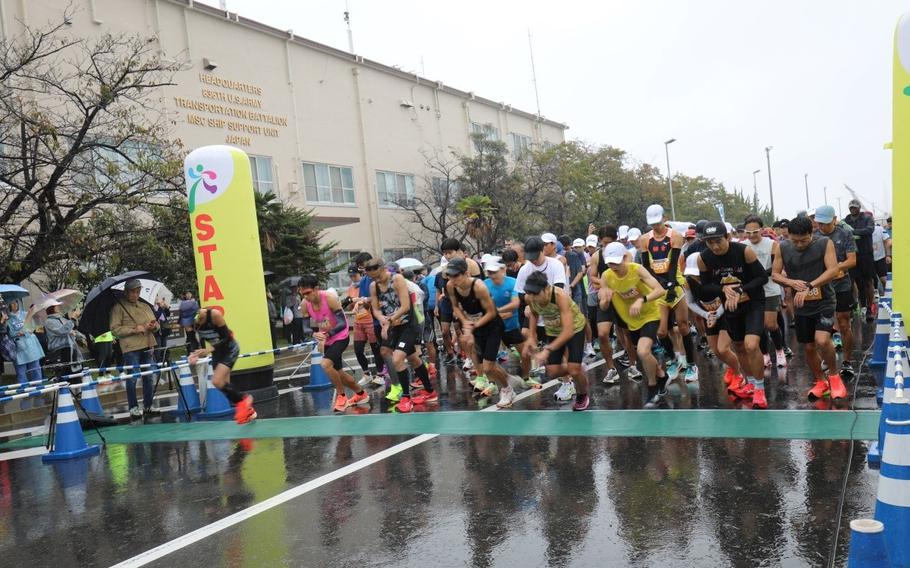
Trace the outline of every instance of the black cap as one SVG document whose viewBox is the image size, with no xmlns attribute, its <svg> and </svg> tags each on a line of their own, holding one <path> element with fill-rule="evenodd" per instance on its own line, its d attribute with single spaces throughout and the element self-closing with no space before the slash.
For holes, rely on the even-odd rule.
<svg viewBox="0 0 910 568">
<path fill-rule="evenodd" d="M 528 277 L 524 286 L 524 290 L 526 294 L 537 294 L 548 286 L 548 282 L 546 275 L 542 272 L 534 271 Z"/>
<path fill-rule="evenodd" d="M 528 239 L 527 240 L 524 247 L 525 259 L 533 261 L 538 259 L 544 248 L 544 241 L 539 237 L 535 236 Z"/>
<path fill-rule="evenodd" d="M 468 272 L 467 262 L 461 258 L 457 258 L 450 261 L 446 266 L 445 271 L 446 275 L 450 276 L 454 276 Z"/>
<path fill-rule="evenodd" d="M 360 271 L 357 267 L 356 265 L 350 265 L 348 268 L 348 274 L 351 275 L 358 274 Z"/>
<path fill-rule="evenodd" d="M 727 235 L 727 229 L 725 223 L 718 221 L 711 221 L 706 224 L 703 231 L 704 238 L 708 239 L 718 237 L 722 237 Z"/>
<path fill-rule="evenodd" d="M 707 220 L 700 220 L 695 224 L 696 236 L 700 238 L 704 236 L 704 229 L 708 222 Z"/>
</svg>

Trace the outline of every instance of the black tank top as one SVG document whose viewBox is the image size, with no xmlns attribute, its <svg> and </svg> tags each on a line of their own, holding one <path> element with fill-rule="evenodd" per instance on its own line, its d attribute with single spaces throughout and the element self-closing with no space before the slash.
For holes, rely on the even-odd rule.
<svg viewBox="0 0 910 568">
<path fill-rule="evenodd" d="M 216 327 L 212 322 L 211 308 L 206 310 L 206 322 L 197 330 L 200 338 L 213 347 L 218 347 L 222 345 L 226 345 L 234 336 L 227 326 Z"/>
<path fill-rule="evenodd" d="M 380 309 L 384 316 L 388 317 L 401 307 L 399 296 L 393 285 L 395 278 L 404 276 L 393 274 L 389 280 L 386 289 L 382 290 L 379 282 L 375 281 L 377 295 L 380 305 Z M 410 323 L 413 319 L 414 307 L 412 302 L 411 308 L 408 313 L 400 318 L 402 325 Z"/>
<path fill-rule="evenodd" d="M 472 278 L 470 288 L 468 293 L 466 296 L 462 296 L 459 292 L 457 286 L 453 286 L 453 290 L 462 310 L 472 319 L 478 319 L 483 316 L 484 310 L 479 300 L 476 296 L 475 289 L 475 285 L 478 280 L 477 278 Z"/>
<path fill-rule="evenodd" d="M 729 249 L 725 255 L 717 256 L 707 247 L 700 253 L 700 257 L 707 268 L 710 275 L 711 282 L 722 285 L 742 283 L 745 276 L 746 261 L 745 256 L 747 245 L 730 241 Z M 764 299 L 764 290 L 760 288 L 752 293 L 751 297 L 747 295 L 740 299 L 740 306 L 751 299 Z"/>
<path fill-rule="evenodd" d="M 647 248 L 648 262 L 647 267 L 653 276 L 663 283 L 669 279 L 670 265 L 670 260 L 672 245 L 671 240 L 673 232 L 668 230 L 664 237 L 658 240 L 653 234 L 648 241 Z"/>
</svg>

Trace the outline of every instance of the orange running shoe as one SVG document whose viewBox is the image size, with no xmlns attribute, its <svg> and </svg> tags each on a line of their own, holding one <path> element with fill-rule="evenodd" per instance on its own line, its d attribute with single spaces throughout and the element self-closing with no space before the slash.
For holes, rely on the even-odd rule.
<svg viewBox="0 0 910 568">
<path fill-rule="evenodd" d="M 253 397 L 250 395 L 245 395 L 240 402 L 238 402 L 235 408 L 235 421 L 239 424 L 246 424 L 256 419 L 257 414 L 253 406 Z"/>
<path fill-rule="evenodd" d="M 820 378 L 816 382 L 812 389 L 808 392 L 808 397 L 810 401 L 822 398 L 830 394 L 830 390 L 829 385 L 827 380 Z"/>
<path fill-rule="evenodd" d="M 402 396 L 398 402 L 396 407 L 398 411 L 402 413 L 410 413 L 414 406 L 410 397 L 406 396 Z"/>
<path fill-rule="evenodd" d="M 734 371 L 731 367 L 727 367 L 723 378 L 725 385 L 729 386 L 733 382 L 736 377 L 736 373 Z"/>
<path fill-rule="evenodd" d="M 418 395 L 418 393 L 413 394 L 411 398 L 413 404 L 418 405 L 434 403 L 438 402 L 438 395 L 435 390 L 431 392 L 421 391 Z"/>
<path fill-rule="evenodd" d="M 752 398 L 752 408 L 757 409 L 767 409 L 768 406 L 765 391 L 762 387 L 759 389 L 755 389 Z"/>
<path fill-rule="evenodd" d="M 347 402 L 348 407 L 360 405 L 366 405 L 370 404 L 370 398 L 366 391 L 362 391 L 362 392 L 358 394 L 356 393 L 349 398 Z"/>
<path fill-rule="evenodd" d="M 832 374 L 828 376 L 830 388 L 830 394 L 833 399 L 843 399 L 847 397 L 847 390 L 839 374 Z"/>
<path fill-rule="evenodd" d="M 736 387 L 733 387 L 732 385 L 737 383 L 731 383 L 730 391 L 737 397 L 743 399 L 751 398 L 755 392 L 754 385 L 744 379 L 740 378 Z"/>
<path fill-rule="evenodd" d="M 343 393 L 337 393 L 335 399 L 333 410 L 336 412 L 344 412 L 347 407 L 348 403 L 347 396 Z"/>
</svg>

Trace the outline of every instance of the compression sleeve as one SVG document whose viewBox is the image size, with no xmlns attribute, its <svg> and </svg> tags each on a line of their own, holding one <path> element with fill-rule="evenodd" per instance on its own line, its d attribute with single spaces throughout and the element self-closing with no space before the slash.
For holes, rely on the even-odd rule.
<svg viewBox="0 0 910 568">
<path fill-rule="evenodd" d="M 348 326 L 345 314 L 343 309 L 338 309 L 333 312 L 336 318 L 336 322 L 335 326 L 326 332 L 329 337 L 333 336 L 343 331 Z"/>
<path fill-rule="evenodd" d="M 307 317 L 302 319 L 303 330 L 304 334 L 308 335 L 312 335 L 313 331 L 314 331 L 311 326 L 311 319 Z"/>
<path fill-rule="evenodd" d="M 678 286 L 677 275 L 679 264 L 679 258 L 682 250 L 678 248 L 672 248 L 670 255 L 670 264 L 669 271 L 667 275 L 668 285 L 670 288 Z"/>
<path fill-rule="evenodd" d="M 756 294 L 764 285 L 768 280 L 768 276 L 760 262 L 756 259 L 755 261 L 747 263 L 744 272 L 745 281 L 742 286 L 744 292 L 748 293 L 750 296 Z"/>
</svg>

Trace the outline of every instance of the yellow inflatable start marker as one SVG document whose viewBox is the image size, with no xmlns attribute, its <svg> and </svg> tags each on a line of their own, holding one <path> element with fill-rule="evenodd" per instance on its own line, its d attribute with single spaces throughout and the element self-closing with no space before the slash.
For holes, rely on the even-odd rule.
<svg viewBox="0 0 910 568">
<path fill-rule="evenodd" d="M 271 349 L 271 335 L 266 302 L 266 294 L 249 158 L 243 151 L 229 146 L 205 146 L 194 151 L 184 160 L 191 228 L 200 293 L 200 305 L 204 308 L 217 308 L 222 311 L 243 353 Z M 238 359 L 234 372 L 255 369 L 266 371 L 251 386 L 231 378 L 242 389 L 270 386 L 274 354 Z"/>
<path fill-rule="evenodd" d="M 910 284 L 910 261 L 904 253 L 910 249 L 907 245 L 910 232 L 904 233 L 902 224 L 904 219 L 910 219 L 910 12 L 900 18 L 895 33 L 894 47 L 893 109 L 892 168 L 893 175 L 892 179 L 893 221 L 892 232 L 893 254 L 893 288 L 895 309 L 906 314 L 910 308 L 907 295 L 903 293 L 904 283 Z"/>
</svg>

